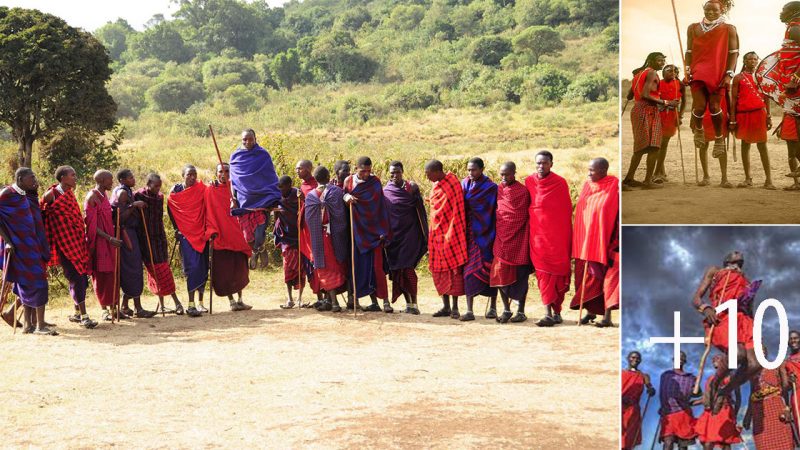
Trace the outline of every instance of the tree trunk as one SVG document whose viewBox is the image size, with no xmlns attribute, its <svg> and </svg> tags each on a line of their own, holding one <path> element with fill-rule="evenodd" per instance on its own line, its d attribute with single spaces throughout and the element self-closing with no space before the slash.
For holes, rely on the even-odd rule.
<svg viewBox="0 0 800 450">
<path fill-rule="evenodd" d="M 17 167 L 11 168 L 15 170 L 20 167 L 31 167 L 32 159 L 32 147 L 35 140 L 34 137 L 26 133 L 20 133 L 18 140 L 18 150 Z"/>
<path fill-rule="evenodd" d="M 25 151 L 24 158 L 21 162 L 21 167 L 26 167 L 31 168 L 32 160 L 32 148 L 34 141 L 34 137 L 28 137 L 25 142 Z"/>
</svg>

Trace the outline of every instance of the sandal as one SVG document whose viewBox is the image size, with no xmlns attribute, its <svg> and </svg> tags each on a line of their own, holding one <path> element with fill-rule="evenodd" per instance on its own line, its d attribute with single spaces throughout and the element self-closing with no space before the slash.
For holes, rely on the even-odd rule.
<svg viewBox="0 0 800 450">
<path fill-rule="evenodd" d="M 513 316 L 510 320 L 510 322 L 517 323 L 523 322 L 527 320 L 527 318 L 525 314 L 521 312 L 518 312 L 517 314 Z"/>
<path fill-rule="evenodd" d="M 85 328 L 87 329 L 91 329 L 95 328 L 98 324 L 98 322 L 91 319 L 87 317 L 86 319 L 81 320 L 80 325 Z"/>
<path fill-rule="evenodd" d="M 545 315 L 543 318 L 536 322 L 537 327 L 553 327 L 555 324 L 555 320 L 550 316 Z"/>
<path fill-rule="evenodd" d="M 728 189 L 735 187 L 729 182 L 725 181 L 720 183 L 720 187 Z"/>
<path fill-rule="evenodd" d="M 624 180 L 622 184 L 625 186 L 634 187 L 640 187 L 644 184 L 643 183 L 634 179 L 629 179 L 631 180 Z"/>
<path fill-rule="evenodd" d="M 283 309 L 293 309 L 295 305 L 296 304 L 292 301 L 290 300 L 284 304 L 280 305 L 280 308 Z M 238 301 L 237 303 L 234 304 L 238 304 Z"/>
<path fill-rule="evenodd" d="M 79 313 L 74 313 L 76 314 L 69 315 L 68 318 L 69 322 L 76 323 L 80 323 L 81 321 L 81 317 Z"/>
<path fill-rule="evenodd" d="M 503 324 L 507 323 L 512 317 L 513 314 L 509 311 L 504 311 L 501 315 L 496 318 L 496 321 Z"/>
<path fill-rule="evenodd" d="M 23 328 L 22 333 L 23 334 L 33 334 L 35 330 L 35 328 L 34 326 L 30 326 L 26 328 Z"/>
<path fill-rule="evenodd" d="M 381 312 L 381 308 L 377 303 L 373 303 L 369 305 L 369 306 L 361 308 L 363 312 Z"/>
<path fill-rule="evenodd" d="M 335 313 L 339 313 L 343 311 L 342 310 L 341 306 L 337 303 L 337 304 L 332 306 L 331 312 Z"/>
<path fill-rule="evenodd" d="M 240 300 L 236 302 L 241 308 L 243 310 L 251 310 L 253 307 L 250 305 L 244 303 Z"/>
<path fill-rule="evenodd" d="M 699 181 L 697 184 L 697 186 L 703 187 L 705 186 L 709 186 L 710 184 L 710 179 L 708 178 L 703 178 L 703 180 Z"/>
<path fill-rule="evenodd" d="M 420 311 L 416 308 L 411 306 L 407 306 L 403 312 L 409 314 L 415 315 L 419 315 L 420 313 Z"/>
<path fill-rule="evenodd" d="M 37 329 L 32 332 L 33 334 L 40 335 L 53 336 L 57 336 L 60 334 L 59 333 L 46 327 L 38 329 Z"/>
<path fill-rule="evenodd" d="M 762 187 L 763 189 L 768 190 L 777 190 L 777 189 L 773 184 L 769 183 L 764 183 L 764 185 Z"/>
<path fill-rule="evenodd" d="M 746 179 L 746 180 L 737 184 L 737 188 L 748 188 L 753 186 L 752 179 Z"/>
<path fill-rule="evenodd" d="M 486 314 L 485 317 L 487 319 L 496 319 L 497 317 L 497 312 L 495 308 L 490 308 Z"/>
<path fill-rule="evenodd" d="M 134 315 L 134 311 L 128 307 L 124 307 L 119 311 L 123 314 L 129 317 L 130 317 Z"/>
<path fill-rule="evenodd" d="M 137 311 L 136 312 L 134 316 L 134 317 L 139 318 L 151 318 L 155 316 L 157 314 L 153 311 L 150 311 L 142 309 L 141 309 Z"/>
<path fill-rule="evenodd" d="M 601 320 L 601 321 L 594 324 L 595 327 L 600 328 L 613 327 L 613 323 L 611 321 Z"/>
<path fill-rule="evenodd" d="M 383 312 L 389 314 L 390 314 L 394 312 L 394 311 L 391 305 L 387 300 L 385 303 L 384 301 Z"/>
<path fill-rule="evenodd" d="M 459 320 L 463 322 L 470 321 L 474 321 L 475 319 L 473 312 L 469 311 L 464 314 L 465 315 L 460 316 Z"/>
<path fill-rule="evenodd" d="M 561 324 L 563 323 L 563 319 L 560 314 L 556 314 L 553 316 L 553 320 L 555 324 Z"/>
<path fill-rule="evenodd" d="M 452 310 L 443 308 L 437 311 L 438 312 L 433 313 L 432 317 L 446 317 L 450 316 Z"/>
<path fill-rule="evenodd" d="M 453 319 L 458 319 L 460 318 L 460 314 L 458 309 L 452 309 L 450 313 L 450 318 Z"/>
<path fill-rule="evenodd" d="M 174 313 L 177 315 L 183 315 L 185 312 L 183 306 L 180 302 L 178 302 L 175 307 Z"/>
<path fill-rule="evenodd" d="M 595 314 L 587 313 L 580 321 L 581 325 L 585 325 L 595 320 L 597 316 Z"/>
</svg>

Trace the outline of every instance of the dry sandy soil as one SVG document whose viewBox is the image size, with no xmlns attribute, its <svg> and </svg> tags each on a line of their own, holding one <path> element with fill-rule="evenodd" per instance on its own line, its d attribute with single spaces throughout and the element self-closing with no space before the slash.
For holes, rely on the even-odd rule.
<svg viewBox="0 0 800 450">
<path fill-rule="evenodd" d="M 476 322 L 461 323 L 448 318 L 434 319 L 429 315 L 440 307 L 428 275 L 420 279 L 422 316 L 362 312 L 357 316 L 302 310 L 281 311 L 280 275 L 263 271 L 255 275 L 244 299 L 256 307 L 248 312 L 229 313 L 226 300 L 216 299 L 214 315 L 193 319 L 175 315 L 114 325 L 104 323 L 94 330 L 84 330 L 65 320 L 70 310 L 62 293 L 47 318 L 57 323 L 60 337 L 46 337 L 16 334 L 4 327 L 0 350 L 4 356 L 0 374 L 4 386 L 0 412 L 5 433 L 1 446 L 75 448 L 125 446 L 160 448 L 274 447 L 283 448 L 482 448 L 490 445 L 512 448 L 618 448 L 618 358 L 619 328 L 575 327 L 576 312 L 567 313 L 565 325 L 550 329 L 537 328 L 531 319 L 542 314 L 537 291 L 531 291 L 528 323 L 502 326 L 482 318 L 484 301 L 475 304 L 480 317 Z M 90 299 L 92 316 L 99 316 L 94 298 Z M 154 297 L 144 297 L 145 305 L 155 305 Z"/>
<path fill-rule="evenodd" d="M 754 187 L 726 189 L 720 187 L 720 169 L 718 161 L 709 155 L 709 170 L 712 184 L 703 188 L 695 185 L 694 148 L 688 124 L 689 111 L 687 107 L 684 124 L 681 129 L 685 171 L 687 184 L 683 184 L 678 136 L 672 137 L 665 165 L 670 181 L 664 189 L 623 191 L 622 218 L 624 224 L 781 224 L 800 223 L 800 191 L 785 191 L 781 189 L 792 184 L 792 179 L 784 176 L 788 171 L 786 143 L 769 134 L 768 149 L 773 183 L 779 190 L 773 191 L 761 189 L 765 176 L 757 149 L 751 145 L 750 158 Z M 627 172 L 632 152 L 632 133 L 629 113 L 632 103 L 622 120 L 622 177 Z M 740 142 L 736 142 L 738 161 L 733 162 L 732 147 L 728 154 L 728 179 L 734 186 L 745 179 L 740 152 Z M 640 181 L 644 179 L 645 168 L 644 158 L 635 177 Z M 773 123 L 777 126 L 781 119 L 773 116 Z M 702 179 L 702 171 L 698 163 L 699 178 Z"/>
</svg>

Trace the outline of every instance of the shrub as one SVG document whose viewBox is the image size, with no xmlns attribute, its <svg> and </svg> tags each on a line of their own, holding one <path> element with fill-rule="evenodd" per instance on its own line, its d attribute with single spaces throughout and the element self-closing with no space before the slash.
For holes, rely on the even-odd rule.
<svg viewBox="0 0 800 450">
<path fill-rule="evenodd" d="M 204 100 L 204 95 L 203 87 L 198 81 L 192 80 L 175 78 L 162 81 L 148 89 L 145 94 L 149 106 L 156 110 L 165 111 L 185 112 L 188 107 L 195 103 Z"/>
<path fill-rule="evenodd" d="M 58 132 L 43 144 L 40 151 L 40 156 L 48 172 L 52 174 L 59 165 L 70 165 L 75 169 L 80 181 L 91 185 L 94 172 L 100 168 L 105 168 L 111 170 L 119 166 L 118 149 L 124 137 L 124 128 L 118 125 L 111 130 L 107 139 L 94 132 L 78 128 L 65 129 Z"/>
<path fill-rule="evenodd" d="M 508 39 L 497 36 L 483 36 L 473 41 L 469 51 L 471 60 L 478 63 L 489 66 L 499 66 L 501 60 L 511 52 L 511 44 Z"/>
<path fill-rule="evenodd" d="M 576 99 L 583 99 L 591 102 L 605 100 L 607 96 L 608 89 L 613 81 L 605 75 L 598 73 L 580 74 L 569 86 L 565 94 L 565 98 Z"/>
<path fill-rule="evenodd" d="M 346 122 L 365 123 L 376 116 L 376 108 L 372 103 L 355 96 L 348 96 L 343 101 L 339 109 L 340 115 Z"/>
<path fill-rule="evenodd" d="M 391 86 L 386 90 L 385 97 L 387 102 L 390 106 L 407 110 L 416 109 L 423 109 L 433 105 L 439 103 L 439 96 L 437 90 L 428 83 L 420 82 L 422 83 L 406 84 Z"/>
</svg>

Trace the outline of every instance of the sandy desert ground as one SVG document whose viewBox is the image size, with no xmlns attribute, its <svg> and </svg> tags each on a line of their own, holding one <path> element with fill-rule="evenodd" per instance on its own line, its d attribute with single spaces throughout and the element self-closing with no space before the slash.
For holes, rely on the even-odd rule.
<svg viewBox="0 0 800 450">
<path fill-rule="evenodd" d="M 689 111 L 687 107 L 684 124 L 681 129 L 685 172 L 687 184 L 683 184 L 678 136 L 672 137 L 665 165 L 670 180 L 664 189 L 623 191 L 622 218 L 624 224 L 779 224 L 800 223 L 800 191 L 784 191 L 783 188 L 792 184 L 792 179 L 784 176 L 789 172 L 786 144 L 769 133 L 768 150 L 773 183 L 779 190 L 771 191 L 761 189 L 765 176 L 757 149 L 751 145 L 750 157 L 754 188 L 725 189 L 720 187 L 720 169 L 718 160 L 712 158 L 709 151 L 709 170 L 711 178 L 711 185 L 699 188 L 695 182 L 694 146 L 688 125 Z M 632 132 L 630 118 L 631 103 L 622 120 L 622 178 L 627 171 L 632 153 Z M 733 162 L 732 141 L 728 156 L 728 179 L 734 186 L 745 180 L 740 151 L 740 142 L 736 143 L 737 161 Z M 644 179 L 645 168 L 644 158 L 635 177 L 640 181 Z M 773 123 L 777 126 L 780 122 L 780 116 L 773 116 Z M 702 180 L 702 170 L 698 162 L 698 177 Z"/>
<path fill-rule="evenodd" d="M 0 377 L 4 386 L 0 412 L 5 433 L 0 447 L 85 448 L 104 447 L 193 448 L 267 447 L 280 448 L 482 448 L 490 445 L 508 448 L 613 448 L 618 446 L 619 328 L 575 327 L 576 312 L 568 312 L 565 325 L 549 329 L 536 327 L 533 322 L 543 312 L 535 289 L 529 295 L 528 322 L 505 326 L 483 319 L 484 299 L 476 302 L 477 322 L 463 323 L 447 318 L 435 319 L 430 316 L 440 305 L 428 276 L 420 277 L 422 316 L 361 312 L 356 320 L 350 315 L 278 309 L 282 299 L 281 275 L 273 272 L 256 273 L 244 299 L 255 306 L 252 311 L 229 313 L 226 300 L 215 299 L 215 315 L 195 319 L 175 315 L 114 325 L 104 323 L 94 330 L 84 330 L 65 320 L 70 308 L 62 292 L 47 319 L 58 324 L 59 337 L 12 335 L 10 328 L 2 328 Z M 100 316 L 95 299 L 90 298 L 91 314 Z M 154 306 L 156 298 L 144 297 L 145 305 Z"/>
</svg>

